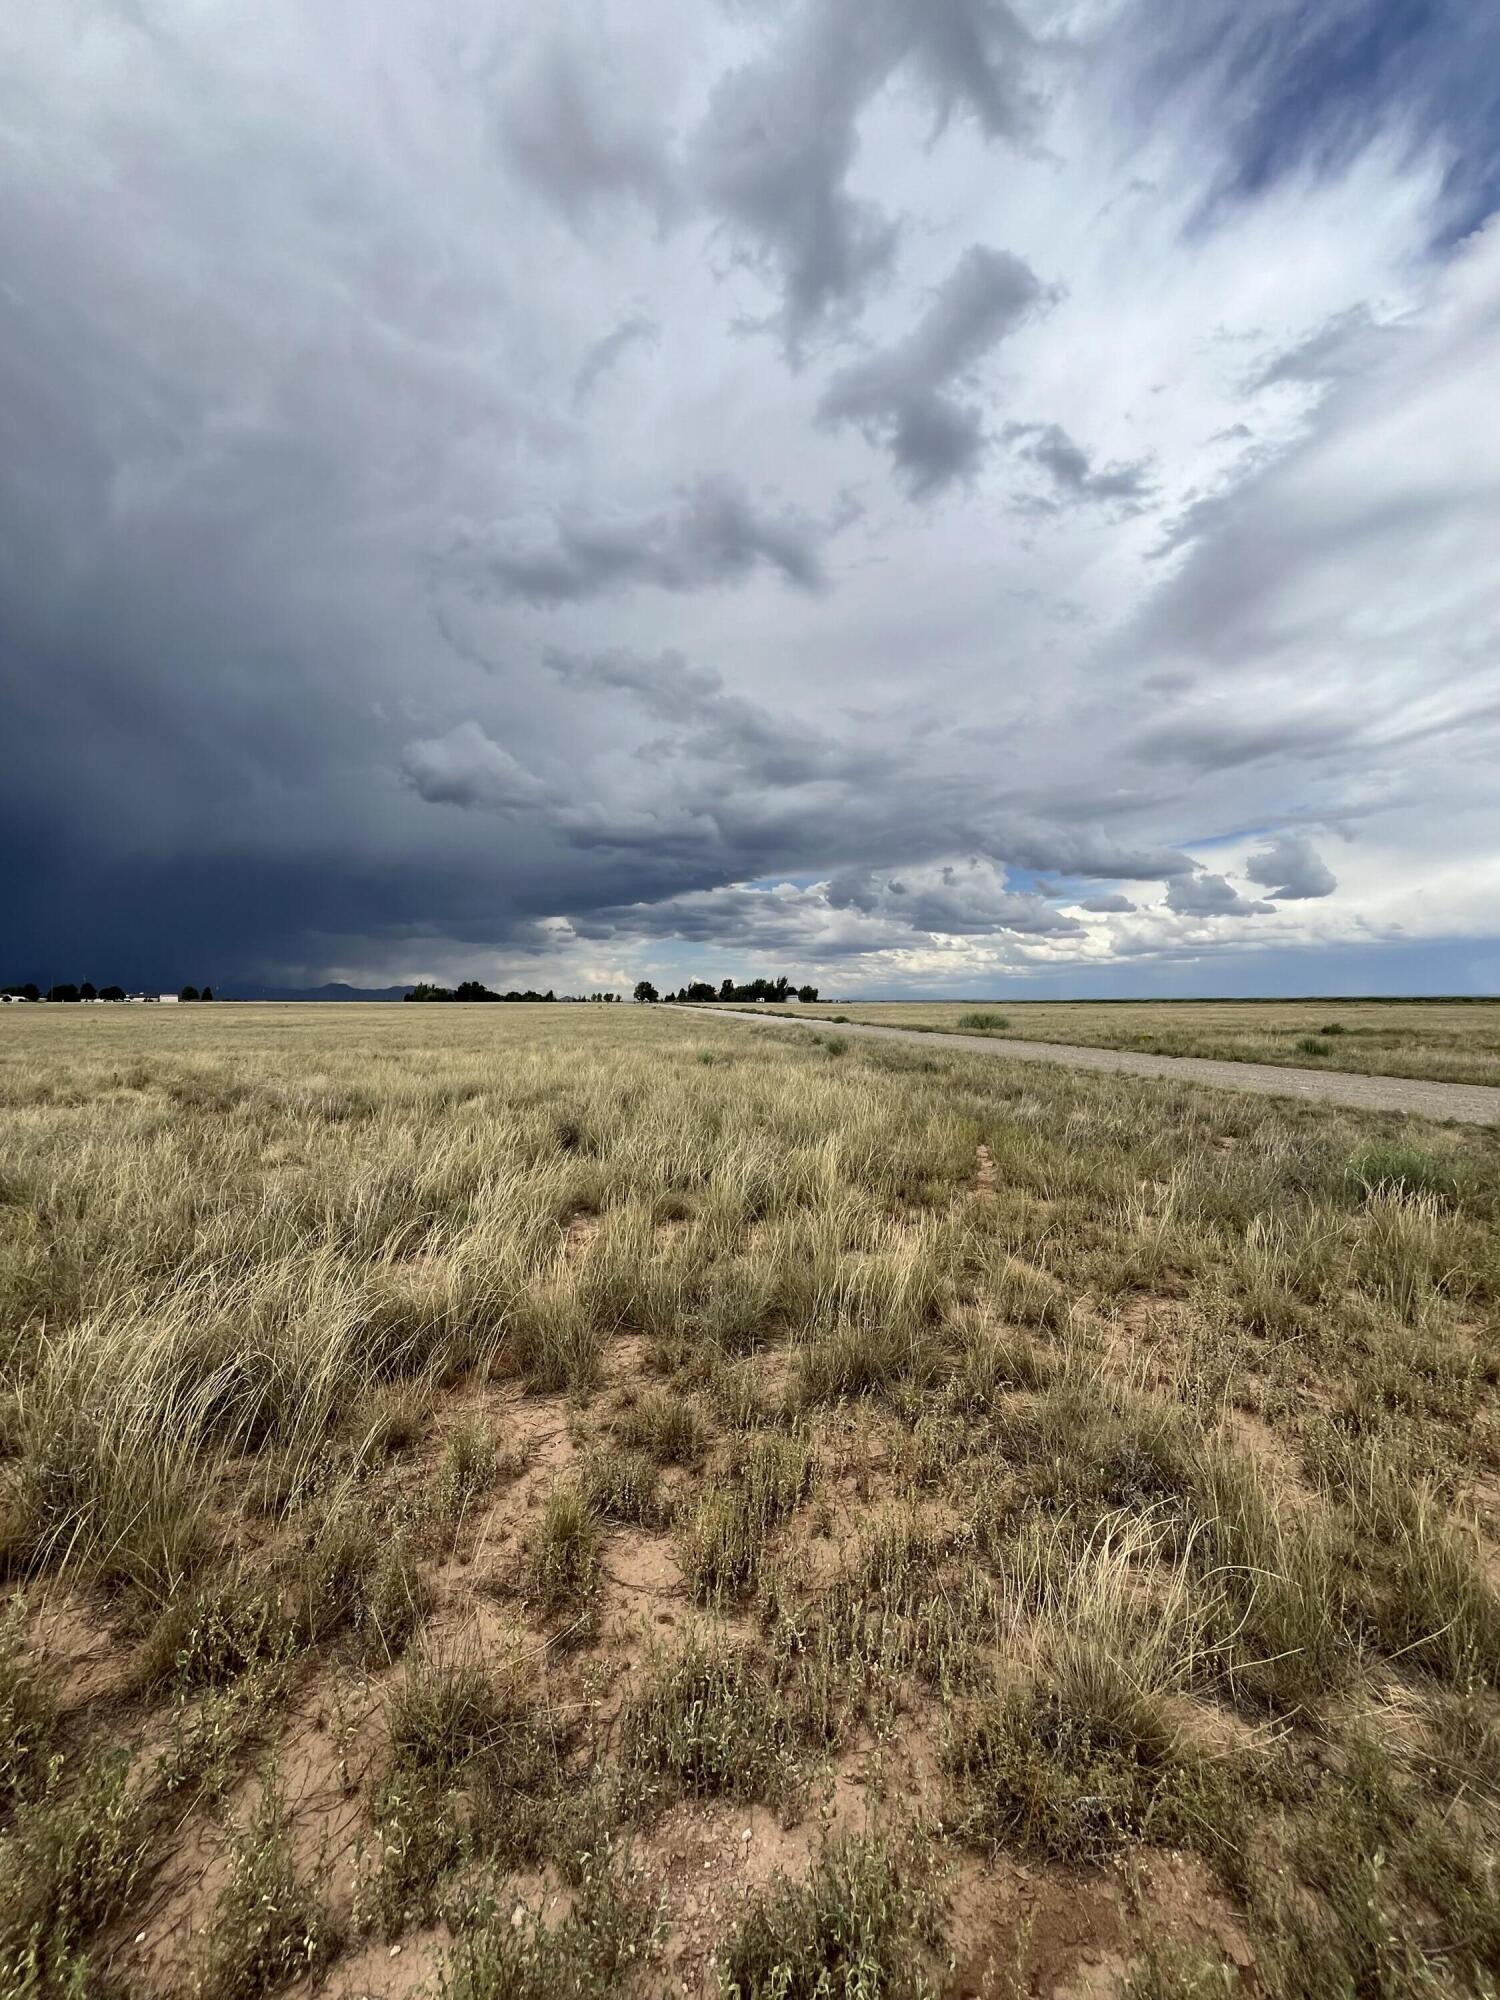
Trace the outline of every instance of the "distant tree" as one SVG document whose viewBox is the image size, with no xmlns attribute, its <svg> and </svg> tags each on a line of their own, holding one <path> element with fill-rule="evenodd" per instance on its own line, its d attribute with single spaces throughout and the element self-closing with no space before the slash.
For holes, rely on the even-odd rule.
<svg viewBox="0 0 1500 2000">
<path fill-rule="evenodd" d="M 199 997 L 196 987 L 189 985 L 185 985 L 180 989 L 179 1000 L 185 1002 L 196 1002 Z"/>
<path fill-rule="evenodd" d="M 51 986 L 46 996 L 49 1002 L 68 1003 L 75 1003 L 79 1001 L 80 996 L 78 987 L 70 983 Z"/>
<path fill-rule="evenodd" d="M 408 991 L 405 997 L 408 1002 L 428 1002 L 449 1001 L 455 998 L 451 990 L 429 982 L 419 982 Z"/>
<path fill-rule="evenodd" d="M 452 996 L 456 1001 L 467 1002 L 478 1002 L 497 1001 L 499 996 L 476 980 L 466 980 L 459 984 Z"/>
<path fill-rule="evenodd" d="M 819 989 L 812 985 L 803 985 L 798 990 L 798 1000 L 804 1003 L 816 1003 L 818 999 Z"/>
<path fill-rule="evenodd" d="M 214 995 L 211 987 L 205 986 L 202 990 L 200 997 L 202 1001 L 209 1002 L 213 1001 Z"/>
<path fill-rule="evenodd" d="M 92 982 L 84 981 L 79 988 L 79 997 L 81 1001 L 92 1001 L 98 998 L 98 993 Z"/>
<path fill-rule="evenodd" d="M 111 985 L 101 990 L 98 997 L 103 1001 L 114 1002 L 122 1002 L 127 998 L 124 989 L 117 985 Z"/>
<path fill-rule="evenodd" d="M 735 994 L 735 986 L 732 977 L 725 977 L 721 983 L 718 994 L 718 998 L 723 1001 L 729 1001 L 733 999 Z"/>
<path fill-rule="evenodd" d="M 654 1004 L 659 1000 L 659 992 L 648 979 L 642 979 L 636 983 L 634 990 L 634 1000 L 638 1003 Z"/>
<path fill-rule="evenodd" d="M 0 988 L 0 992 L 12 997 L 27 1001 L 38 1001 L 41 997 L 39 989 L 33 981 L 20 985 L 11 985 Z"/>
</svg>

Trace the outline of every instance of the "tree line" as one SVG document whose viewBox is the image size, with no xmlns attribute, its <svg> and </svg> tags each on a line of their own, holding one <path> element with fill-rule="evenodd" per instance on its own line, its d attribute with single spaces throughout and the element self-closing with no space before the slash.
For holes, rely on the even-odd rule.
<svg viewBox="0 0 1500 2000">
<path fill-rule="evenodd" d="M 543 993 L 532 989 L 520 990 L 512 989 L 502 993 L 489 989 L 477 980 L 465 980 L 452 989 L 428 982 L 422 982 L 411 988 L 404 996 L 408 1002 L 488 1002 L 556 1002 L 559 997 L 552 988 Z M 624 996 L 613 991 L 603 991 L 581 996 L 563 996 L 564 999 L 608 1003 L 621 1002 Z"/>
<path fill-rule="evenodd" d="M 115 983 L 98 989 L 90 980 L 79 984 L 65 983 L 52 985 L 43 993 L 35 982 L 0 987 L 0 995 L 31 1002 L 74 1003 L 98 1001 L 123 1002 L 129 998 L 127 991 Z M 176 998 L 184 1002 L 213 1001 L 215 996 L 210 985 L 199 989 L 192 985 L 183 985 Z"/>
<path fill-rule="evenodd" d="M 741 1002 L 766 1002 L 783 1003 L 794 994 L 801 1003 L 815 1003 L 819 997 L 819 988 L 808 983 L 794 988 L 788 977 L 781 976 L 776 979 L 757 978 L 745 984 L 738 984 L 727 976 L 717 988 L 705 981 L 693 981 L 664 996 L 666 1003 Z M 664 998 L 651 981 L 643 979 L 634 988 L 634 997 L 637 1002 L 654 1003 Z"/>
</svg>

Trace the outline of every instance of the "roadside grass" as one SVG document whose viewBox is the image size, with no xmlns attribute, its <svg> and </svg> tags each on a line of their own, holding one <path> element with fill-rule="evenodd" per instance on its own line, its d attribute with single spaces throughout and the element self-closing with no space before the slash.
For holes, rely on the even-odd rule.
<svg viewBox="0 0 1500 2000">
<path fill-rule="evenodd" d="M 207 1941 L 143 1982 L 233 2000 L 328 1975 L 376 1940 L 442 1939 L 436 1987 L 457 1999 L 645 1994 L 714 1979 L 727 1995 L 942 1993 L 954 1880 L 1007 1855 L 1070 1909 L 1098 1866 L 1119 1870 L 1135 2000 L 1234 1990 L 1207 1942 L 1165 1937 L 1150 1891 L 1155 1850 L 1190 1852 L 1246 1935 L 1265 1992 L 1481 1995 L 1500 1953 L 1493 1875 L 1500 1844 L 1500 1341 L 1500 1157 L 1489 1134 L 1002 1064 L 942 1047 L 826 1046 L 640 1009 L 356 1010 L 223 1009 L 171 1020 L 6 1018 L 0 1084 L 0 1990 L 34 1999 L 143 1989 L 133 1942 L 188 1849 L 216 1857 L 192 1920 Z M 1281 1026 L 1345 1049 L 1370 1043 L 1360 1008 Z M 749 1900 L 727 1899 L 747 1829 L 772 1855 Z"/>
<path fill-rule="evenodd" d="M 783 1014 L 800 1020 L 897 1026 L 929 1033 L 1002 1033 L 1017 1039 L 1130 1050 L 1156 1054 L 1336 1069 L 1348 1072 L 1500 1085 L 1500 1003 L 1492 1000 L 1413 1002 L 1369 1000 L 1349 1003 L 1331 1020 L 1324 1004 L 1292 1001 L 1122 1002 L 1007 1001 L 1003 1013 L 961 1002 L 862 1002 L 756 1009 L 756 1013 Z"/>
</svg>

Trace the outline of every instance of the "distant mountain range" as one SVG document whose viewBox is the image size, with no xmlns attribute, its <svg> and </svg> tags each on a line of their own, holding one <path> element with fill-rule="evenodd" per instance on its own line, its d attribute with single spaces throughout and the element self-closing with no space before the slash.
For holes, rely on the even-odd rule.
<svg viewBox="0 0 1500 2000">
<path fill-rule="evenodd" d="M 246 986 L 236 985 L 223 987 L 220 998 L 254 1001 L 362 1002 L 404 1001 L 412 986 L 407 984 L 374 989 L 357 988 L 341 982 L 334 982 L 311 988 Z"/>
</svg>

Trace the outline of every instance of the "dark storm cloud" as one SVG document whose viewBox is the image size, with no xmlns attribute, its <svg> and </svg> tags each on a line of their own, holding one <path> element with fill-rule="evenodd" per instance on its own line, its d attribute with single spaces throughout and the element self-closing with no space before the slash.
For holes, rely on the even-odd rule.
<svg viewBox="0 0 1500 2000">
<path fill-rule="evenodd" d="M 1189 916 L 1243 916 L 1273 913 L 1274 904 L 1246 899 L 1220 874 L 1202 872 L 1172 882 L 1168 888 L 1165 907 L 1177 914 Z"/>
<path fill-rule="evenodd" d="M 976 245 L 969 249 L 934 295 L 925 313 L 901 342 L 840 370 L 831 380 L 818 407 L 821 419 L 831 425 L 850 421 L 887 446 L 913 497 L 930 493 L 972 473 L 985 447 L 983 412 L 946 392 L 968 379 L 981 359 L 1052 296 L 1025 262 L 1009 252 Z"/>
<path fill-rule="evenodd" d="M 514 166 L 544 198 L 576 223 L 597 206 L 634 198 L 666 222 L 679 209 L 681 198 L 667 134 L 654 123 L 637 95 L 560 37 L 547 44 L 510 84 L 498 113 L 501 146 Z"/>
<path fill-rule="evenodd" d="M 873 203 L 850 193 L 847 183 L 858 147 L 858 120 L 872 98 L 904 64 L 933 101 L 940 124 L 966 110 L 989 138 L 1021 139 L 1032 130 L 1038 106 L 1031 72 L 1038 46 L 1002 0 L 811 0 L 788 11 L 757 58 L 731 71 L 718 84 L 689 155 L 695 185 L 747 253 L 772 271 L 782 292 L 782 329 L 790 351 L 821 321 L 860 304 L 873 282 L 891 272 L 899 236 L 898 224 Z"/>
<path fill-rule="evenodd" d="M 635 314 L 626 318 L 589 347 L 575 377 L 572 398 L 575 408 L 585 403 L 599 383 L 618 363 L 632 346 L 653 344 L 659 337 L 660 329 L 656 321 L 644 314 Z"/>
<path fill-rule="evenodd" d="M 1337 880 L 1304 835 L 1282 835 L 1272 840 L 1267 847 L 1254 853 L 1245 864 L 1244 873 L 1249 880 L 1265 887 L 1269 895 L 1277 901 L 1318 899 L 1332 894 L 1337 887 Z"/>
<path fill-rule="evenodd" d="M 553 543 L 534 549 L 503 549 L 484 556 L 479 566 L 506 594 L 538 605 L 578 602 L 642 583 L 676 593 L 741 582 L 762 564 L 779 572 L 788 584 L 812 592 L 824 584 L 820 553 L 827 531 L 788 512 L 762 513 L 734 479 L 722 477 L 701 480 L 668 507 L 648 514 L 605 517 L 573 509 L 557 515 Z"/>
<path fill-rule="evenodd" d="M 1048 474 L 1054 489 L 1054 498 L 1038 503 L 1048 509 L 1081 502 L 1140 504 L 1153 490 L 1147 461 L 1112 464 L 1096 471 L 1090 454 L 1058 424 L 1009 424 L 1002 434 L 1005 441 L 1016 445 L 1021 456 Z"/>
<path fill-rule="evenodd" d="M 1282 919 L 1220 929 L 1259 941 L 1416 919 L 1425 857 L 1467 844 L 1436 920 L 1482 924 L 1493 729 L 1495 447 L 1480 419 L 1493 375 L 1496 239 L 1430 259 L 1431 159 L 1403 125 L 1325 199 L 1327 152 L 1282 150 L 1318 169 L 1213 203 L 1267 71 L 1250 10 L 1202 0 L 1243 66 L 1244 89 L 1177 3 L 1025 8 L 1031 19 L 1132 16 L 1138 44 L 1203 43 L 1163 100 L 1158 186 L 1121 181 L 1123 87 L 1142 70 L 1110 34 L 1063 59 L 987 0 L 564 0 L 541 12 L 509 0 L 365 9 L 353 61 L 340 11 L 267 0 L 250 13 L 155 0 L 148 7 L 0 8 L 0 835 L 7 976 L 213 982 L 496 973 L 499 955 L 555 954 L 542 984 L 582 985 L 666 941 L 780 954 L 854 964 L 874 982 L 1026 962 L 1204 952 L 1202 918 L 1263 909 L 1192 858 L 1257 827 L 1327 825 L 1380 846 L 1337 895 L 1294 836 L 1265 835 L 1249 868 Z M 962 484 L 1006 416 L 1041 413 L 1010 440 L 1054 522 L 1033 538 L 1000 493 Z M 907 490 L 946 495 L 943 508 L 897 506 L 871 435 Z M 1147 567 L 1172 508 L 1180 560 Z M 1170 883 L 1166 913 L 1114 891 Z M 768 309 L 783 345 L 740 337 Z M 1223 233 L 1182 250 L 1182 217 Z M 1280 22 L 1311 47 L 1317 9 Z M 1239 428 L 1253 452 L 1204 451 Z"/>
</svg>

